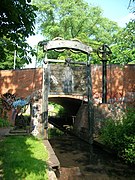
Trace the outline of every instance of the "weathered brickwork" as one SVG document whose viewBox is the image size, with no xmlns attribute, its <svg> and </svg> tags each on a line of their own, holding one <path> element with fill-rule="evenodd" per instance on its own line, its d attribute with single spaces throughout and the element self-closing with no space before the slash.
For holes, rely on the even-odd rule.
<svg viewBox="0 0 135 180">
<path fill-rule="evenodd" d="M 118 66 L 116 65 L 108 66 L 107 71 L 107 86 L 108 84 L 107 91 L 108 89 L 107 96 L 108 104 L 102 104 L 102 67 L 97 65 L 96 65 L 92 67 L 92 75 L 93 95 L 95 104 L 94 107 L 94 137 L 98 136 L 98 134 L 103 123 L 105 118 L 111 117 L 114 118 L 120 118 L 123 112 L 123 110 L 126 106 L 130 106 L 135 107 L 135 65 L 130 65 L 123 67 Z M 88 140 L 89 138 L 89 131 L 88 126 L 89 128 L 88 118 L 88 114 L 87 105 L 83 104 L 82 104 L 76 116 L 75 122 L 74 125 L 74 133 L 78 136 L 84 139 Z"/>
<path fill-rule="evenodd" d="M 121 109 L 125 103 L 135 105 L 135 65 L 128 65 L 123 67 L 118 65 L 108 65 L 107 70 L 107 84 L 108 88 L 107 95 L 107 100 L 109 105 L 107 108 L 109 107 L 110 109 L 115 108 L 116 110 L 116 103 Z M 0 73 L 0 94 L 5 94 L 3 93 L 9 92 L 16 95 L 17 97 L 21 97 L 25 98 L 30 95 L 34 93 L 38 90 L 42 90 L 42 81 L 43 71 L 42 67 L 37 69 L 33 69 L 13 70 L 1 70 Z M 96 118 L 97 126 L 101 125 L 100 124 L 98 115 L 101 108 L 104 112 L 105 108 L 103 106 L 103 109 L 101 104 L 102 96 L 102 66 L 100 65 L 92 65 L 92 79 L 93 93 L 93 97 L 96 107 L 100 107 L 96 110 L 97 113 Z M 81 116 L 80 125 L 79 129 L 83 128 L 84 129 L 87 125 L 88 123 L 83 119 L 87 119 L 87 116 L 85 112 L 83 113 L 81 108 L 82 116 L 85 114 L 85 118 Z M 82 78 L 81 71 L 80 70 L 80 75 L 78 72 L 78 80 Z M 84 111 L 86 111 L 86 108 L 84 108 Z M 54 67 L 57 69 L 57 66 Z M 55 77 L 53 80 L 55 81 Z"/>
<path fill-rule="evenodd" d="M 0 73 L 0 85 L 1 89 L 0 90 L 0 94 L 3 94 L 9 91 L 10 91 L 11 94 L 16 94 L 17 97 L 24 97 L 24 98 L 32 94 L 32 92 L 33 92 L 42 88 L 42 69 L 25 69 L 21 70 L 1 70 Z"/>
<path fill-rule="evenodd" d="M 20 97 L 22 96 L 25 97 L 29 95 L 33 92 L 37 90 L 42 89 L 42 68 L 38 68 L 40 69 L 33 69 L 13 70 L 1 70 L 0 73 L 0 94 L 4 94 L 4 93 L 8 92 L 9 89 L 12 94 L 16 93 L 15 94 Z M 129 101 L 134 98 L 135 94 L 135 65 L 129 65 L 122 67 L 123 66 L 113 65 L 108 65 L 107 70 L 107 77 L 108 91 L 107 95 L 108 101 Z M 100 65 L 92 65 L 92 79 L 93 91 L 93 95 L 95 99 L 100 100 L 102 95 L 102 66 Z M 81 71 L 79 76 L 78 74 L 78 79 L 80 79 L 81 73 Z"/>
<path fill-rule="evenodd" d="M 122 67 L 123 66 L 113 65 L 108 65 L 107 70 L 107 98 L 108 102 L 119 102 L 123 101 L 124 102 L 130 102 L 134 100 L 135 96 L 135 77 L 134 79 L 135 73 L 135 65 L 129 65 Z M 92 70 L 93 94 L 94 98 L 98 99 L 97 100 L 101 99 L 102 95 L 102 67 L 97 65 L 98 66 L 94 65 Z"/>
</svg>

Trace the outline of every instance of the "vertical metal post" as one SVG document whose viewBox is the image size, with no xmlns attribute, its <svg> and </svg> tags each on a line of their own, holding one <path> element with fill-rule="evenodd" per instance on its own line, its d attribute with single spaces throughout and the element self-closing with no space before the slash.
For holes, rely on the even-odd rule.
<svg viewBox="0 0 135 180">
<path fill-rule="evenodd" d="M 102 103 L 107 103 L 107 56 L 108 56 L 112 53 L 110 49 L 107 45 L 103 44 L 100 48 L 99 47 L 97 53 L 102 62 Z"/>
<path fill-rule="evenodd" d="M 94 125 L 94 109 L 93 105 L 92 90 L 92 82 L 91 73 L 91 69 L 90 58 L 88 54 L 87 67 L 87 85 L 88 91 L 87 95 L 88 99 L 88 124 L 89 128 L 88 126 L 89 134 L 89 143 L 91 144 L 93 143 L 93 139 Z"/>
<path fill-rule="evenodd" d="M 50 69 L 48 64 L 45 64 L 43 70 L 43 80 L 42 95 L 42 138 L 44 139 L 48 139 L 48 102 L 49 86 L 50 86 L 49 79 L 49 75 Z"/>
<path fill-rule="evenodd" d="M 107 103 L 107 70 L 106 65 L 107 67 L 106 63 L 107 65 L 107 61 L 103 60 L 102 63 L 102 103 Z"/>
</svg>

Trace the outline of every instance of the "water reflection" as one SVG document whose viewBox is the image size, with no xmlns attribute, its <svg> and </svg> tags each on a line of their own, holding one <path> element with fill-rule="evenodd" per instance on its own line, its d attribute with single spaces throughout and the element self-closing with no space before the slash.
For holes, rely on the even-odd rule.
<svg viewBox="0 0 135 180">
<path fill-rule="evenodd" d="M 51 139 L 50 142 L 60 162 L 61 166 L 61 174 L 59 178 L 59 180 L 77 180 L 81 179 L 88 180 L 92 179 L 101 180 L 113 180 L 117 179 L 126 180 L 130 180 L 135 179 L 135 168 L 128 167 L 128 166 L 121 162 L 118 158 L 107 153 L 98 147 L 94 145 L 95 146 L 92 146 L 87 143 L 83 141 L 81 141 L 77 138 L 69 135 L 67 135 L 60 137 Z"/>
</svg>

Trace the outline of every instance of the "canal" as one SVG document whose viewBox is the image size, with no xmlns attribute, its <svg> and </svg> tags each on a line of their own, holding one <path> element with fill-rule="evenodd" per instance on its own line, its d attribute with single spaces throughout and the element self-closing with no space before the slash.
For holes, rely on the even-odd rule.
<svg viewBox="0 0 135 180">
<path fill-rule="evenodd" d="M 123 163 L 120 159 L 113 155 L 108 153 L 98 146 L 96 145 L 90 145 L 84 141 L 83 141 L 76 137 L 68 134 L 63 134 L 62 136 L 58 137 L 59 136 L 54 136 L 49 139 L 49 141 L 54 151 L 60 162 L 60 170 L 56 172 L 56 173 L 58 180 L 135 180 L 135 167 L 130 167 Z"/>
</svg>

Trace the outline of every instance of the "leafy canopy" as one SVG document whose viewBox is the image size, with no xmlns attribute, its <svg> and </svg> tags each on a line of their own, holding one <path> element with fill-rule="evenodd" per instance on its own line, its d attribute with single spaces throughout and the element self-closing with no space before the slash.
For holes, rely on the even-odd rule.
<svg viewBox="0 0 135 180">
<path fill-rule="evenodd" d="M 19 68 L 23 66 L 24 63 L 28 63 L 30 60 L 29 56 L 28 58 L 28 53 L 32 51 L 32 49 L 26 42 L 26 38 L 34 34 L 34 26 L 36 15 L 34 11 L 38 9 L 33 5 L 30 4 L 31 0 L 3 0 L 1 1 L 0 10 L 0 61 L 1 61 L 0 65 L 0 69 L 12 69 L 13 67 L 14 50 L 17 50 L 17 62 L 16 66 Z M 34 53 L 33 51 L 32 54 Z"/>
<path fill-rule="evenodd" d="M 124 64 L 129 63 L 133 63 L 133 61 L 135 58 L 135 33 L 134 29 L 135 25 L 135 20 L 133 20 L 129 22 L 126 27 L 122 29 L 122 30 L 118 32 L 114 39 L 114 45 L 112 47 L 113 54 L 112 57 L 112 62 L 115 63 Z"/>
<path fill-rule="evenodd" d="M 125 28 L 124 28 L 118 32 L 114 39 L 114 44 L 112 48 L 113 52 L 112 61 L 114 63 L 125 64 L 129 63 L 131 64 L 135 64 L 135 19 L 131 19 L 129 23 L 127 24 Z M 134 0 L 130 0 L 129 3 L 128 7 L 129 11 L 133 14 L 135 14 L 135 2 Z"/>
<path fill-rule="evenodd" d="M 56 37 L 61 37 L 65 39 L 78 39 L 82 42 L 95 48 L 99 47 L 102 44 L 106 44 L 110 45 L 113 41 L 113 37 L 118 31 L 120 29 L 115 22 L 111 21 L 108 19 L 102 16 L 102 11 L 100 7 L 93 6 L 82 0 L 34 0 L 33 2 L 38 8 L 38 15 L 37 22 L 42 33 L 45 36 L 46 40 L 51 40 Z M 98 57 L 94 55 L 93 58 L 93 62 L 96 63 L 100 61 Z M 76 59 L 78 59 L 78 55 L 70 55 Z M 81 60 L 85 57 L 83 57 L 79 59 Z"/>
</svg>

